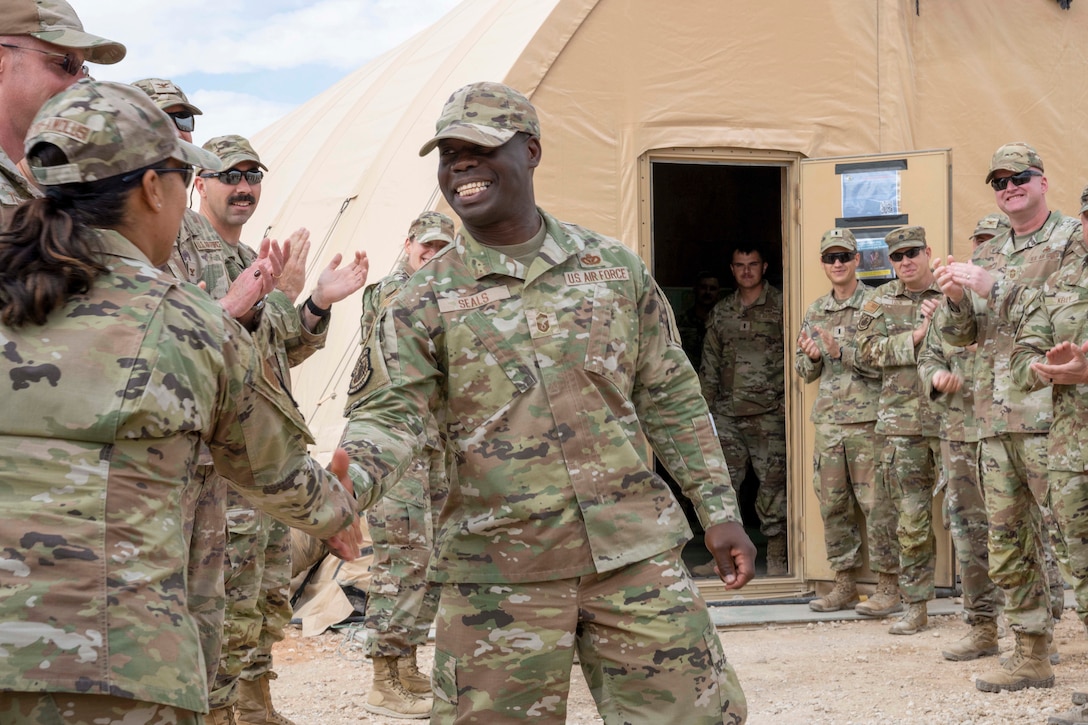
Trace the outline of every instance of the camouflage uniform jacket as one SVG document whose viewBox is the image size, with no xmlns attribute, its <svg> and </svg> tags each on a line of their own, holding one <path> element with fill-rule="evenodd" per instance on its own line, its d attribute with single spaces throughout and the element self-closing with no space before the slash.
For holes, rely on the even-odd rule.
<svg viewBox="0 0 1088 725">
<path fill-rule="evenodd" d="M 403 259 L 391 273 L 377 282 L 366 287 L 363 292 L 360 328 L 361 349 L 369 349 L 376 326 L 384 310 L 412 275 Z M 386 497 L 417 506 L 424 506 L 428 497 L 428 481 L 442 479 L 430 474 L 442 471 L 441 446 L 437 424 L 432 416 L 427 416 L 426 437 L 427 449 L 424 454 L 431 460 L 425 476 L 414 475 L 415 471 L 410 471 L 386 492 Z"/>
<path fill-rule="evenodd" d="M 812 422 L 844 425 L 875 421 L 881 386 L 881 370 L 864 363 L 859 356 L 855 341 L 856 328 L 864 301 L 874 293 L 861 283 L 847 300 L 837 301 L 831 292 L 812 303 L 806 313 L 801 334 L 811 334 L 821 348 L 821 359 L 813 360 L 798 347 L 795 352 L 794 369 L 807 384 L 819 380 L 817 396 L 810 415 Z M 840 345 L 841 355 L 839 359 L 829 358 L 818 335 L 814 335 L 815 326 L 833 335 Z"/>
<path fill-rule="evenodd" d="M 914 345 L 912 335 L 922 320 L 920 305 L 925 299 L 942 297 L 936 282 L 921 292 L 909 292 L 901 280 L 896 279 L 880 287 L 864 304 L 857 330 L 857 345 L 863 361 L 882 370 L 882 383 L 876 433 L 885 435 L 937 437 L 939 423 L 937 413 L 924 394 L 917 367 L 918 346 Z"/>
<path fill-rule="evenodd" d="M 1088 258 L 1083 258 L 1075 263 L 1063 265 L 1047 282 L 1041 291 L 1034 292 L 1026 303 L 1011 362 L 1013 381 L 1018 388 L 1028 390 L 1053 391 L 1053 421 L 1048 438 L 1047 464 L 1050 470 L 1076 472 L 1088 471 L 1088 427 L 1084 423 L 1085 412 L 1088 408 L 1088 385 L 1046 385 L 1030 367 L 1032 362 L 1045 362 L 1045 353 L 1057 343 L 1067 341 L 1080 345 L 1088 339 Z"/>
<path fill-rule="evenodd" d="M 1026 393 L 1013 385 L 1010 369 L 1010 360 L 1023 306 L 1010 303 L 1009 298 L 1023 288 L 1039 288 L 1069 255 L 1083 256 L 1080 220 L 1053 211 L 1040 229 L 1029 235 L 1013 236 L 1010 230 L 1001 233 L 975 250 L 972 262 L 988 270 L 997 280 L 988 298 L 984 299 L 966 289 L 964 299 L 958 304 L 946 302 L 948 316 L 942 316 L 942 332 L 950 344 L 962 346 L 978 343 L 973 367 L 966 379 L 973 380 L 975 418 L 980 440 L 1004 433 L 1046 433 L 1049 429 L 1052 417 L 1051 393 L 1044 391 Z"/>
<path fill-rule="evenodd" d="M 3 378 L 14 383 L 0 387 L 0 406 L 6 413 L 0 441 L 0 486 L 5 543 L 0 573 L 0 691 L 108 694 L 204 712 L 208 695 L 196 624 L 186 606 L 185 564 L 189 547 L 182 522 L 192 514 L 193 501 L 185 498 L 201 442 L 210 446 L 217 468 L 270 514 L 315 536 L 327 538 L 352 520 L 354 504 L 335 480 L 307 456 L 300 439 L 309 438 L 302 418 L 276 384 L 262 375 L 247 334 L 207 296 L 155 269 L 135 246 L 115 232 L 102 231 L 103 260 L 109 269 L 90 290 L 52 313 L 46 326 L 2 330 L 5 353 L 0 359 Z"/>
<path fill-rule="evenodd" d="M 191 209 L 186 210 L 172 256 L 165 268 L 175 276 L 194 284 L 204 280 L 207 293 L 214 299 L 219 299 L 226 295 L 232 281 L 257 258 L 256 252 L 242 242 L 234 247 L 223 241 L 207 219 Z M 258 328 L 251 334 L 256 343 L 274 357 L 281 372 L 283 385 L 289 391 L 291 387 L 289 368 L 299 364 L 324 346 L 331 315 L 324 318 L 313 333 L 309 331 L 301 324 L 302 305 L 295 307 L 283 292 L 275 290 L 266 297 Z"/>
<path fill-rule="evenodd" d="M 669 303 L 638 257 L 622 244 L 543 213 L 547 231 L 539 256 L 527 267 L 463 233 L 413 276 L 382 317 L 379 345 L 372 359 L 364 349 L 350 385 L 349 421 L 344 435 L 361 504 L 388 486 L 422 447 L 423 414 L 435 411 L 445 442 L 450 491 L 440 518 L 433 577 L 440 581 L 525 582 L 568 578 L 617 569 L 676 547 L 692 536 L 685 517 L 665 482 L 655 472 L 648 440 L 691 501 L 703 526 L 741 520 L 736 500 L 695 372 L 683 352 Z"/>
<path fill-rule="evenodd" d="M 748 307 L 742 306 L 739 290 L 718 302 L 712 310 L 708 319 L 700 372 L 703 394 L 713 413 L 728 416 L 747 416 L 776 411 L 781 407 L 784 396 L 784 376 L 785 350 L 783 332 L 783 300 L 781 292 L 765 282 L 758 299 Z"/>
<path fill-rule="evenodd" d="M 30 199 L 42 196 L 42 192 L 34 185 L 27 180 L 4 151 L 0 148 L 0 230 L 6 229 L 16 208 L 23 202 Z"/>
<path fill-rule="evenodd" d="M 963 347 L 953 345 L 946 341 L 940 329 L 947 311 L 942 305 L 938 310 L 929 327 L 918 355 L 918 372 L 926 399 L 930 401 L 940 416 L 939 437 L 943 440 L 962 442 L 978 442 L 978 432 L 974 417 L 974 394 L 971 376 L 974 370 L 975 345 Z M 963 384 L 958 392 L 949 394 L 934 390 L 932 383 L 933 374 L 940 371 L 950 372 L 962 378 Z"/>
</svg>

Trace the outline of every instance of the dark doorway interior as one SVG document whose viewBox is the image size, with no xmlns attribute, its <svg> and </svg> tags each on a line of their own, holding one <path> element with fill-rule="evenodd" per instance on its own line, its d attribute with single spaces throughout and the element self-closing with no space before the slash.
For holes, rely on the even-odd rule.
<svg viewBox="0 0 1088 725">
<path fill-rule="evenodd" d="M 735 287 L 730 270 L 732 247 L 741 241 L 755 244 L 768 264 L 766 279 L 781 290 L 783 281 L 782 196 L 784 167 L 751 164 L 674 161 L 653 161 L 651 167 L 653 274 L 668 296 L 678 316 L 692 305 L 692 289 L 700 272 L 708 271 L 718 276 L 724 297 Z M 739 497 L 746 529 L 759 550 L 757 573 L 765 572 L 765 539 L 760 532 L 754 502 L 758 483 L 750 471 L 741 488 Z M 695 575 L 714 576 L 706 566 L 711 559 L 702 542 L 702 530 L 690 506 L 671 479 L 670 484 L 684 507 L 696 536 L 684 551 L 684 558 Z M 669 480 L 659 463 L 658 470 Z"/>
</svg>

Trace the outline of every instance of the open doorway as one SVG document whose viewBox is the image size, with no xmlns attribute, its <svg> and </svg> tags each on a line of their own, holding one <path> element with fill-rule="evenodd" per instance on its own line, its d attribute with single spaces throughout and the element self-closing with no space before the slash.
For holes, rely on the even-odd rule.
<svg viewBox="0 0 1088 725">
<path fill-rule="evenodd" d="M 779 291 L 783 291 L 784 212 L 784 200 L 788 163 L 758 163 L 676 158 L 651 158 L 649 186 L 652 249 L 651 270 L 670 300 L 679 320 L 688 317 L 688 326 L 694 327 L 692 310 L 696 305 L 697 285 L 709 277 L 718 281 L 721 300 L 731 294 L 737 285 L 731 267 L 733 248 L 757 249 L 767 267 L 763 278 Z M 755 503 L 760 481 L 750 465 L 738 492 L 745 528 L 758 549 L 757 576 L 767 574 L 767 538 L 762 534 Z M 689 506 L 686 511 L 696 537 L 684 550 L 684 559 L 695 576 L 714 576 L 710 557 L 703 544 L 701 528 Z M 701 346 L 687 341 L 684 345 L 698 371 L 698 356 L 691 351 Z M 675 489 L 678 499 L 687 507 L 686 499 Z M 789 573 L 797 572 L 793 561 L 789 561 Z M 668 479 L 660 464 L 657 469 Z M 786 529 L 790 528 L 787 512 Z"/>
</svg>

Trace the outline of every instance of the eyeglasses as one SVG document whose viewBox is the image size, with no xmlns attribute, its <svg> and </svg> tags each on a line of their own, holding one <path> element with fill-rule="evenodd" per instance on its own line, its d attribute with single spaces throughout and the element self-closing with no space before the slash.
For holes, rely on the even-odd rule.
<svg viewBox="0 0 1088 725">
<path fill-rule="evenodd" d="M 1006 189 L 1010 180 L 1015 186 L 1019 187 L 1028 183 L 1032 177 L 1043 175 L 1039 172 L 1034 170 L 1029 169 L 1009 176 L 1001 178 L 995 178 L 991 180 L 990 184 L 995 191 L 1002 191 Z"/>
<path fill-rule="evenodd" d="M 89 72 L 86 66 L 78 61 L 72 53 L 64 54 L 16 45 L 5 43 L 0 43 L 0 46 L 15 49 L 34 52 L 63 59 L 59 66 L 67 75 L 76 76 L 82 74 L 87 75 Z"/>
<path fill-rule="evenodd" d="M 921 247 L 914 247 L 901 252 L 894 252 L 889 254 L 890 261 L 897 263 L 902 261 L 904 257 L 912 259 L 916 258 L 924 249 Z"/>
<path fill-rule="evenodd" d="M 123 183 L 128 183 L 141 176 L 148 170 L 153 171 L 158 174 L 174 172 L 183 174 L 183 184 L 187 187 L 192 180 L 194 169 L 189 165 L 184 167 L 167 167 L 146 169 L 142 169 L 122 176 L 121 179 Z"/>
<path fill-rule="evenodd" d="M 171 117 L 178 130 L 185 132 L 192 132 L 195 128 L 195 116 L 191 111 L 185 110 L 180 111 L 168 112 L 167 115 Z"/>
<path fill-rule="evenodd" d="M 837 262 L 846 265 L 855 259 L 855 253 L 851 252 L 840 252 L 838 253 L 825 253 L 821 255 L 821 260 L 823 264 L 829 265 L 833 265 Z"/>
<path fill-rule="evenodd" d="M 207 172 L 199 174 L 203 178 L 217 178 L 222 183 L 230 186 L 234 186 L 239 184 L 244 176 L 247 183 L 252 186 L 262 183 L 263 177 L 263 172 L 258 169 L 243 171 L 236 169 L 231 169 L 227 171 L 217 172 Z"/>
</svg>

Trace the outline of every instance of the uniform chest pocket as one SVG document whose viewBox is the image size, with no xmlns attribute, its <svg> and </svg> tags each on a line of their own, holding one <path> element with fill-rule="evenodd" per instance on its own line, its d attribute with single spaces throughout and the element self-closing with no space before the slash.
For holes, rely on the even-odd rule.
<svg viewBox="0 0 1088 725">
<path fill-rule="evenodd" d="M 471 311 L 449 326 L 447 332 L 449 408 L 462 433 L 473 431 L 509 405 L 518 396 L 529 390 L 537 381 L 533 371 L 518 354 L 519 345 L 501 333 L 487 316 L 479 311 Z"/>
<path fill-rule="evenodd" d="M 630 392 L 633 382 L 639 347 L 639 320 L 635 303 L 626 296 L 609 287 L 601 285 L 592 299 L 592 312 L 589 341 L 587 346 L 584 369 L 607 379 L 623 392 Z"/>
</svg>

